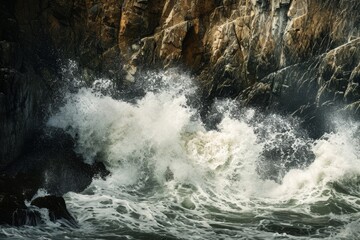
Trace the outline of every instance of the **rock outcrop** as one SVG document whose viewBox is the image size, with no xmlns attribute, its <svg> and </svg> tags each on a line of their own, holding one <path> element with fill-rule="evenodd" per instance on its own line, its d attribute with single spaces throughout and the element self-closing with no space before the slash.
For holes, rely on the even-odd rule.
<svg viewBox="0 0 360 240">
<path fill-rule="evenodd" d="M 64 200 L 62 197 L 52 196 L 37 197 L 36 199 L 32 200 L 30 206 L 25 204 L 25 200 L 30 200 L 36 191 L 37 182 L 24 176 L 10 177 L 4 175 L 0 175 L 0 225 L 8 225 L 19 226 L 28 225 L 35 226 L 44 223 L 45 219 L 42 218 L 39 208 L 44 208 L 48 210 L 50 220 L 55 221 L 62 220 L 67 226 L 76 227 L 77 223 L 68 211 Z"/>
<path fill-rule="evenodd" d="M 359 113 L 359 74 L 360 64 L 358 55 L 360 32 L 359 26 L 360 18 L 360 2 L 353 0 L 182 0 L 177 1 L 171 0 L 69 0 L 40 1 L 10 0 L 1 2 L 0 51 L 0 168 L 19 156 L 26 140 L 41 123 L 41 104 L 50 101 L 51 95 L 62 82 L 57 80 L 59 65 L 58 59 L 75 59 L 84 73 L 84 81 L 91 81 L 91 75 L 101 74 L 112 78 L 120 87 L 131 83 L 143 69 L 183 66 L 193 72 L 204 90 L 204 100 L 209 102 L 216 97 L 235 97 L 244 104 L 279 109 L 312 119 L 320 109 L 335 105 L 354 113 Z"/>
<path fill-rule="evenodd" d="M 21 158 L 13 162 L 2 171 L 0 171 L 0 224 L 20 226 L 25 225 L 38 225 L 43 223 L 47 219 L 43 219 L 39 208 L 47 208 L 50 221 L 56 221 L 60 220 L 64 225 L 72 227 L 77 227 L 77 223 L 68 211 L 64 199 L 58 196 L 60 196 L 70 191 L 77 192 L 83 191 L 92 181 L 94 177 L 106 177 L 109 173 L 102 163 L 95 163 L 92 165 L 85 164 L 83 159 L 74 153 L 74 141 L 69 135 L 55 131 L 50 134 L 51 136 L 41 138 L 31 145 Z M 35 195 L 40 188 L 52 195 L 33 199 Z M 31 202 L 30 206 L 24 202 Z"/>
<path fill-rule="evenodd" d="M 27 208 L 24 202 L 24 199 L 16 195 L 12 195 L 0 193 L 0 225 L 6 225 L 21 226 L 26 225 L 35 226 L 41 223 L 41 215 L 40 213 Z"/>
<path fill-rule="evenodd" d="M 50 196 L 41 197 L 34 200 L 30 205 L 36 207 L 29 207 L 24 204 L 24 199 L 20 198 L 15 195 L 0 195 L 0 225 L 24 226 L 25 225 L 32 226 L 36 226 L 44 223 L 47 219 L 43 219 L 39 210 L 41 208 L 47 209 L 49 214 L 49 219 L 54 222 L 61 220 L 65 226 L 76 227 L 78 226 L 76 221 L 67 209 L 64 199 L 62 197 Z"/>
<path fill-rule="evenodd" d="M 31 205 L 40 208 L 44 208 L 48 210 L 50 220 L 52 221 L 65 220 L 67 224 L 73 227 L 77 227 L 78 226 L 76 221 L 74 218 L 67 209 L 64 199 L 61 197 L 53 196 L 49 195 L 47 196 L 41 197 L 35 198 L 37 199 L 32 200 Z"/>
<path fill-rule="evenodd" d="M 105 73 L 114 79 L 118 78 L 119 61 L 118 36 L 122 1 L 109 1 L 75 0 L 67 1 L 59 0 L 53 1 L 27 0 L 5 0 L 0 2 L 0 137 L 0 169 L 4 167 L 20 156 L 27 140 L 31 140 L 36 130 L 42 127 L 44 115 L 44 107 L 52 101 L 53 96 L 61 86 L 61 77 L 59 73 L 62 64 L 60 59 L 73 59 L 79 62 L 85 74 L 90 71 L 94 73 L 99 72 Z"/>
<path fill-rule="evenodd" d="M 308 105 L 318 106 L 338 102 L 350 109 L 358 111 L 357 97 L 359 93 L 356 80 L 359 62 L 358 53 L 360 32 L 358 28 L 360 4 L 355 1 L 275 0 L 191 1 L 165 1 L 154 8 L 154 1 L 146 1 L 128 0 L 124 6 L 124 12 L 122 16 L 119 43 L 122 54 L 127 61 L 126 69 L 131 69 L 130 74 L 134 75 L 134 68 L 157 65 L 164 66 L 183 64 L 190 68 L 199 78 L 207 92 L 209 98 L 218 97 L 238 97 L 246 104 L 253 103 L 264 106 L 275 104 L 294 106 L 286 108 L 294 112 Z M 146 13 L 158 13 L 156 18 Z M 154 32 L 149 34 L 144 28 Z M 137 31 L 141 34 L 131 34 Z"/>
<path fill-rule="evenodd" d="M 0 2 L 0 174 L 0 224 L 25 225 L 37 225 L 42 221 L 39 212 L 24 204 L 24 199 L 29 200 L 40 186 L 46 189 L 52 194 L 61 195 L 68 191 L 82 191 L 91 181 L 93 176 L 97 174 L 103 177 L 109 173 L 101 163 L 90 167 L 73 151 L 73 140 L 62 136 L 54 141 L 33 142 L 43 125 L 46 106 L 54 100 L 57 92 L 62 86 L 62 60 L 71 59 L 78 62 L 83 82 L 90 83 L 96 75 L 110 77 L 120 89 L 129 86 L 143 70 L 180 66 L 192 72 L 203 91 L 204 108 L 201 114 L 205 115 L 213 100 L 219 97 L 231 97 L 246 105 L 253 105 L 266 109 L 287 112 L 303 118 L 314 138 L 320 136 L 324 130 L 323 113 L 337 107 L 348 113 L 360 116 L 360 10 L 360 2 L 354 0 L 152 0 L 6 0 Z M 65 219 L 74 227 L 76 223 L 67 210 L 63 198 L 45 197 L 33 201 L 33 205 L 48 209 L 52 220 Z M 171 172 L 164 178 L 171 180 Z"/>
</svg>

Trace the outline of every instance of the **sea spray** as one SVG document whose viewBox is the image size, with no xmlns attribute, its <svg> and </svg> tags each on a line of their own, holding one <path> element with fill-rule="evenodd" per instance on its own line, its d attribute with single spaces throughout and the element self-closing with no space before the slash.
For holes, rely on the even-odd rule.
<svg viewBox="0 0 360 240">
<path fill-rule="evenodd" d="M 260 239 L 351 238 L 359 235 L 355 229 L 360 210 L 359 192 L 360 166 L 358 132 L 358 124 L 341 124 L 332 132 L 317 140 L 309 138 L 296 119 L 275 114 L 262 114 L 253 109 L 242 109 L 232 100 L 216 101 L 214 107 L 219 117 L 215 128 L 209 128 L 202 122 L 197 109 L 192 103 L 197 94 L 196 88 L 188 75 L 172 70 L 167 72 L 151 73 L 139 80 L 144 91 L 144 96 L 134 99 L 114 98 L 95 88 L 79 87 L 77 91 L 67 93 L 64 105 L 48 121 L 49 126 L 63 129 L 76 139 L 76 151 L 83 156 L 89 164 L 98 161 L 103 161 L 112 173 L 105 179 L 94 179 L 91 185 L 82 193 L 68 193 L 65 197 L 70 210 L 76 217 L 82 227 L 68 234 L 64 229 L 53 229 L 53 237 L 152 239 Z M 41 235 L 43 229 L 30 233 L 32 237 Z M 23 236 L 29 233 L 25 229 L 15 233 Z"/>
</svg>

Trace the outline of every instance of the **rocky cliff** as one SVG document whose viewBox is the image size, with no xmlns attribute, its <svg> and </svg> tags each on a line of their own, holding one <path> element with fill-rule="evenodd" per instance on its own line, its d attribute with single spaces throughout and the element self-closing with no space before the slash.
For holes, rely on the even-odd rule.
<svg viewBox="0 0 360 240">
<path fill-rule="evenodd" d="M 140 1 L 134 0 L 125 2 L 121 20 L 119 42 L 120 51 L 126 60 L 129 80 L 137 67 L 160 65 L 165 66 L 184 64 L 197 75 L 207 92 L 209 98 L 220 96 L 238 97 L 246 104 L 255 103 L 264 106 L 280 103 L 280 107 L 286 108 L 292 112 L 306 108 L 314 108 L 339 103 L 352 110 L 358 111 L 359 103 L 358 73 L 359 65 L 359 17 L 360 3 L 353 1 L 309 0 L 272 0 L 186 1 Z"/>
<path fill-rule="evenodd" d="M 62 59 L 75 59 L 83 66 L 84 72 L 105 72 L 115 78 L 112 69 L 119 68 L 117 44 L 117 38 L 120 22 L 121 2 L 115 1 L 103 1 L 104 4 L 91 1 L 75 1 L 17 0 L 15 1 L 1 1 L 0 6 L 0 106 L 0 169 L 18 157 L 21 153 L 27 140 L 34 138 L 35 131 L 41 128 L 46 106 L 51 101 L 54 94 L 61 85 L 61 76 L 59 72 L 62 66 Z"/>
<path fill-rule="evenodd" d="M 102 74 L 109 76 L 120 85 L 130 84 L 142 70 L 178 66 L 184 67 L 192 72 L 204 90 L 204 100 L 209 102 L 216 97 L 229 97 L 236 98 L 243 103 L 282 110 L 311 119 L 330 106 L 337 105 L 354 113 L 359 112 L 360 102 L 360 27 L 360 2 L 353 0 L 161 0 L 72 0 L 68 1 L 60 0 L 17 0 L 1 2 L 0 51 L 0 117 L 0 167 L 6 165 L 19 155 L 26 139 L 32 136 L 33 132 L 41 123 L 41 104 L 48 101 L 59 84 L 57 71 L 60 66 L 58 59 L 73 59 L 77 61 L 85 73 Z"/>
</svg>

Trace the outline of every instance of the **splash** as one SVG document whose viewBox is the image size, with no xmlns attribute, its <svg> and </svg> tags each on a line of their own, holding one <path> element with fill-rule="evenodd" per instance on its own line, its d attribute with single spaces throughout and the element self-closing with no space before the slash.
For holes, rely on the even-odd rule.
<svg viewBox="0 0 360 240">
<path fill-rule="evenodd" d="M 48 126 L 60 128 L 71 134 L 77 143 L 76 150 L 91 165 L 95 160 L 104 162 L 112 174 L 106 180 L 96 179 L 84 193 L 79 194 L 71 193 L 66 196 L 71 209 L 85 228 L 105 229 L 124 232 L 130 236 L 136 236 L 135 232 L 140 232 L 143 237 L 151 233 L 182 239 L 196 236 L 200 239 L 234 238 L 254 236 L 271 237 L 274 232 L 283 233 L 282 238 L 294 235 L 330 236 L 334 231 L 340 232 L 339 225 L 350 229 L 353 217 L 342 213 L 357 213 L 360 206 L 355 197 L 360 195 L 358 185 L 360 174 L 359 142 L 356 133 L 360 130 L 357 123 L 340 124 L 335 132 L 326 134 L 319 140 L 310 139 L 295 119 L 274 114 L 265 116 L 253 109 L 241 109 L 232 101 L 217 101 L 215 108 L 221 118 L 215 129 L 209 130 L 201 121 L 197 110 L 192 103 L 198 94 L 190 76 L 171 70 L 165 72 L 148 74 L 140 82 L 145 94 L 140 98 L 124 100 L 115 99 L 103 93 L 110 82 L 99 81 L 91 88 L 82 88 L 66 95 L 65 105 L 49 119 Z M 290 225 L 284 225 L 282 221 L 288 221 Z"/>
</svg>

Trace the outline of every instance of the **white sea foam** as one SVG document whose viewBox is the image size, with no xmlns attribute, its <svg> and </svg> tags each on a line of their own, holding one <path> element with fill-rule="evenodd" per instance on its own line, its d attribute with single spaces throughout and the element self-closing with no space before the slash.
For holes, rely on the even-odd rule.
<svg viewBox="0 0 360 240">
<path fill-rule="evenodd" d="M 286 194 L 293 195 L 302 191 L 308 191 L 325 188 L 328 183 L 354 178 L 360 175 L 360 159 L 358 143 L 353 135 L 354 131 L 357 131 L 358 126 L 347 126 L 339 128 L 337 133 L 326 134 L 323 138 L 315 142 L 312 149 L 315 155 L 315 161 L 310 166 L 305 169 L 294 169 L 287 173 L 280 188 L 275 191 L 276 195 L 281 194 Z"/>
<path fill-rule="evenodd" d="M 67 95 L 67 103 L 49 121 L 47 125 L 64 129 L 77 139 L 77 151 L 84 156 L 88 163 L 92 163 L 97 156 L 105 162 L 113 172 L 124 170 L 120 177 L 119 182 L 134 183 L 144 169 L 149 167 L 159 182 L 163 182 L 165 170 L 169 167 L 174 174 L 175 179 L 181 181 L 195 181 L 208 180 L 209 173 L 220 188 L 231 185 L 242 188 L 241 195 L 255 194 L 274 197 L 286 194 L 290 197 L 303 189 L 312 189 L 332 181 L 336 181 L 351 174 L 356 175 L 360 173 L 360 166 L 357 147 L 349 130 L 341 130 L 337 133 L 328 134 L 321 139 L 312 143 L 312 150 L 315 155 L 315 161 L 309 166 L 304 169 L 291 169 L 284 177 L 281 184 L 272 183 L 261 178 L 256 170 L 260 167 L 258 160 L 266 147 L 272 147 L 276 144 L 286 144 L 286 142 L 275 142 L 284 135 L 294 137 L 294 131 L 285 120 L 278 116 L 271 117 L 280 119 L 281 126 L 265 126 L 263 122 L 256 125 L 250 123 L 256 117 L 256 113 L 252 110 L 247 111 L 244 119 L 232 118 L 229 113 L 224 115 L 216 130 L 206 130 L 196 116 L 196 111 L 188 106 L 186 97 L 181 86 L 170 87 L 166 84 L 166 88 L 156 92 L 149 92 L 134 104 L 129 103 L 98 94 L 91 89 L 82 88 L 75 94 Z M 294 142 L 291 147 L 295 148 L 308 143 L 299 137 Z M 264 136 L 258 136 L 254 131 L 259 128 L 268 132 Z M 266 191 L 262 189 L 266 185 Z M 171 76 L 176 79 L 176 75 Z"/>
<path fill-rule="evenodd" d="M 171 71 L 158 74 L 151 74 L 147 81 L 152 81 L 145 96 L 134 103 L 127 102 L 102 95 L 92 89 L 81 88 L 77 93 L 68 94 L 66 104 L 48 122 L 49 126 L 62 128 L 77 139 L 76 151 L 84 156 L 86 162 L 91 163 L 95 160 L 102 160 L 112 173 L 106 180 L 94 180 L 87 193 L 79 194 L 72 193 L 67 196 L 70 206 L 81 222 L 87 223 L 94 218 L 111 220 L 131 229 L 140 229 L 146 233 L 161 229 L 177 236 L 181 236 L 183 226 L 199 225 L 198 234 L 205 236 L 205 229 L 209 227 L 209 219 L 205 213 L 208 206 L 226 213 L 236 211 L 242 212 L 251 211 L 259 215 L 265 209 L 276 210 L 280 203 L 296 200 L 291 210 L 311 214 L 310 208 L 303 205 L 327 199 L 328 195 L 324 194 L 331 183 L 352 180 L 360 176 L 359 142 L 354 134 L 359 127 L 355 124 L 348 126 L 339 126 L 336 132 L 327 134 L 319 140 L 314 141 L 299 133 L 298 126 L 285 118 L 275 115 L 259 120 L 260 116 L 255 110 L 249 109 L 236 116 L 232 113 L 236 104 L 224 102 L 218 105 L 223 116 L 216 130 L 206 130 L 197 115 L 197 111 L 188 104 L 189 97 L 196 92 L 189 77 Z M 174 206 L 191 210 L 191 217 L 185 212 L 176 212 L 176 222 L 168 217 Z M 297 149 L 304 150 L 314 153 L 314 159 L 306 154 L 298 155 Z M 165 174 L 170 169 L 175 178 L 167 183 Z M 268 161 L 274 161 L 276 168 L 266 171 Z M 269 172 L 276 172 L 276 177 L 263 176 Z M 265 151 L 270 151 L 272 159 L 266 159 Z M 145 198 L 140 198 L 147 191 L 153 192 Z M 167 226 L 164 222 L 171 222 Z"/>
</svg>

